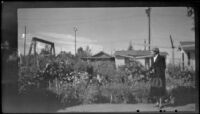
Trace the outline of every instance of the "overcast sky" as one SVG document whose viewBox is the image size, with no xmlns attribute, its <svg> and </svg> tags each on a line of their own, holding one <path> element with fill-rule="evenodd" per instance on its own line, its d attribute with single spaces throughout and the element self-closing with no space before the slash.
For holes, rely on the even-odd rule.
<svg viewBox="0 0 200 114">
<path fill-rule="evenodd" d="M 131 42 L 135 50 L 145 49 L 143 45 L 145 38 L 148 43 L 148 20 L 147 15 L 145 11 L 146 7 L 120 7 L 118 8 L 34 8 L 18 9 L 18 48 L 22 54 L 23 52 L 23 40 L 22 35 L 24 32 L 25 25 L 27 29 L 27 47 L 26 51 L 28 52 L 32 36 L 35 36 L 47 40 L 51 41 L 55 43 L 56 53 L 59 53 L 61 50 L 69 52 L 74 53 L 74 27 L 77 27 L 77 48 L 81 46 L 81 47 L 85 48 L 88 44 L 92 50 L 93 55 L 94 54 L 100 51 L 104 51 L 110 54 L 117 50 L 126 50 Z M 152 7 L 151 12 L 151 45 L 159 47 L 161 51 L 165 51 L 169 53 L 169 58 L 171 58 L 171 46 L 169 37 L 170 33 L 173 39 L 176 47 L 178 46 L 180 41 L 194 41 L 195 39 L 194 33 L 191 29 L 193 26 L 194 20 L 186 16 L 187 12 L 187 7 Z"/>
</svg>

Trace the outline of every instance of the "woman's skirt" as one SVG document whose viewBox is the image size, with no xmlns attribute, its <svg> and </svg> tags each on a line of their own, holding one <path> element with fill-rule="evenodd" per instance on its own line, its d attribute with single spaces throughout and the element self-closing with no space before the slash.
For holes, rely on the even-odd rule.
<svg viewBox="0 0 200 114">
<path fill-rule="evenodd" d="M 165 95 L 165 86 L 164 81 L 166 80 L 163 80 L 159 77 L 155 77 L 151 79 L 150 82 L 150 96 L 153 97 L 161 97 Z"/>
</svg>

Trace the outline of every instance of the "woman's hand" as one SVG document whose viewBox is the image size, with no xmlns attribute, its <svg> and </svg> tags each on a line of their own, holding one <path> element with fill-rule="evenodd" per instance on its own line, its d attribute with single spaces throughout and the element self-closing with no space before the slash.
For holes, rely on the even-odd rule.
<svg viewBox="0 0 200 114">
<path fill-rule="evenodd" d="M 153 68 L 151 71 L 150 69 L 150 74 L 156 73 L 155 72 L 155 70 Z"/>
</svg>

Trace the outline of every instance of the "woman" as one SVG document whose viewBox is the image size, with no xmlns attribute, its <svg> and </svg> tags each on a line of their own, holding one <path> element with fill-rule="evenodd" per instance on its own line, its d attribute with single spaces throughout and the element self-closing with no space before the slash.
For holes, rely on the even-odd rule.
<svg viewBox="0 0 200 114">
<path fill-rule="evenodd" d="M 151 67 L 150 66 L 150 70 L 153 74 L 153 76 L 150 81 L 150 86 L 151 84 L 150 91 L 150 95 L 151 97 L 155 97 L 156 99 L 156 106 L 159 106 L 159 108 L 162 108 L 162 99 L 164 96 L 166 91 L 165 86 L 166 88 L 165 79 L 165 71 L 166 67 L 165 58 L 159 54 L 159 50 L 158 48 L 154 48 L 153 51 L 154 60 L 152 61 L 154 61 Z"/>
</svg>

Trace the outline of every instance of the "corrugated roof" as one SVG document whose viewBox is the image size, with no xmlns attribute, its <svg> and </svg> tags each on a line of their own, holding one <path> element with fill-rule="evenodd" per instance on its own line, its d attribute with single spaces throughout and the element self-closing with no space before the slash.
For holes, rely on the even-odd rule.
<svg viewBox="0 0 200 114">
<path fill-rule="evenodd" d="M 180 41 L 181 46 L 190 45 L 195 45 L 195 42 L 193 41 Z"/>
<path fill-rule="evenodd" d="M 180 44 L 180 46 L 183 50 L 188 51 L 195 50 L 195 42 L 193 41 L 181 41 Z"/>
<path fill-rule="evenodd" d="M 186 51 L 190 51 L 195 50 L 195 47 L 193 46 L 189 47 L 182 47 L 182 49 Z"/>
<path fill-rule="evenodd" d="M 151 55 L 151 51 L 143 50 L 127 50 L 129 51 L 122 50 L 124 51 L 117 51 L 115 52 L 115 56 L 131 56 L 135 57 L 142 56 L 147 56 Z M 165 56 L 169 54 L 166 52 L 160 52 L 161 55 L 165 55 Z"/>
<path fill-rule="evenodd" d="M 126 51 L 122 50 L 124 51 L 117 51 L 115 52 L 115 56 L 120 55 L 134 56 L 142 56 L 152 54 L 150 53 L 152 52 L 148 51 L 143 50 L 145 51 L 139 50 L 130 50 Z"/>
</svg>

